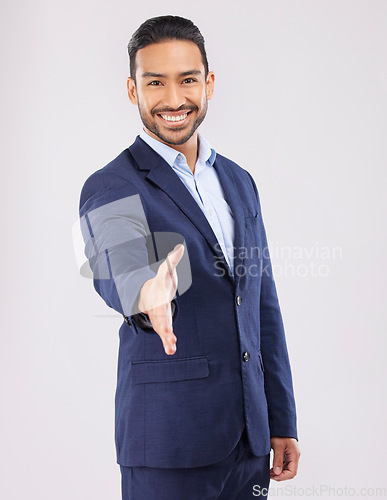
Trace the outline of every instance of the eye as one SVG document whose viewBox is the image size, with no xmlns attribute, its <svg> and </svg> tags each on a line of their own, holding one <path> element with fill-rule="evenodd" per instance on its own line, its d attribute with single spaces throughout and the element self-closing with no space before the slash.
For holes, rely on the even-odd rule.
<svg viewBox="0 0 387 500">
<path fill-rule="evenodd" d="M 158 83 L 162 84 L 160 83 L 162 82 L 155 80 L 148 83 L 149 86 L 158 86 L 156 85 L 152 85 L 155 84 L 160 84 Z"/>
<path fill-rule="evenodd" d="M 190 78 L 187 78 L 183 81 L 186 82 L 187 80 L 191 80 L 192 82 L 196 82 L 197 80 L 193 78 L 189 77 Z"/>
</svg>

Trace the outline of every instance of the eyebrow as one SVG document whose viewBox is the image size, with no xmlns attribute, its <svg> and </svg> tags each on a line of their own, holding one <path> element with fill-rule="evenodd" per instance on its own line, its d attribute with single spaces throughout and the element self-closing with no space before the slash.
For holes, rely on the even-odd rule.
<svg viewBox="0 0 387 500">
<path fill-rule="evenodd" d="M 142 78 L 151 77 L 165 78 L 168 76 L 167 75 L 159 73 L 151 72 L 149 71 L 142 74 Z M 190 75 L 197 75 L 203 73 L 199 70 L 190 70 L 181 73 L 177 76 L 182 77 Z"/>
</svg>

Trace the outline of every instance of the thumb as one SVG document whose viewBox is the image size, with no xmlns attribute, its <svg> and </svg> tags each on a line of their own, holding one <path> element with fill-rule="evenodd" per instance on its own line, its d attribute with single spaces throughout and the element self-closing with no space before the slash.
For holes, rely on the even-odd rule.
<svg viewBox="0 0 387 500">
<path fill-rule="evenodd" d="M 275 475 L 279 475 L 282 471 L 283 470 L 284 454 L 284 448 L 281 446 L 277 446 L 274 450 L 273 467 L 273 471 Z"/>
<path fill-rule="evenodd" d="M 169 271 L 173 270 L 177 265 L 180 261 L 184 253 L 184 245 L 182 244 L 177 244 L 171 252 L 169 252 L 166 259 Z"/>
</svg>

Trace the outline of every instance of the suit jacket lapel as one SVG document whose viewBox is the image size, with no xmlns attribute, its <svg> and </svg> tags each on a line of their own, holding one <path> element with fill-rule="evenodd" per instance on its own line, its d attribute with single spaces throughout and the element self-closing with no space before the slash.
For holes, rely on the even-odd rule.
<svg viewBox="0 0 387 500">
<path fill-rule="evenodd" d="M 221 250 L 216 237 L 207 219 L 195 200 L 179 177 L 165 160 L 158 154 L 137 135 L 136 141 L 128 148 L 131 154 L 134 158 L 140 170 L 148 170 L 147 179 L 156 185 L 165 192 L 201 233 L 211 248 L 217 259 L 223 262 L 223 264 L 228 270 L 228 265 Z M 242 245 L 243 232 L 241 230 L 244 220 L 240 197 L 236 192 L 235 183 L 231 169 L 220 160 L 217 155 L 214 165 L 220 180 L 221 185 L 224 191 L 225 197 L 231 208 L 234 216 L 235 224 L 235 242 L 234 246 Z M 239 254 L 234 257 L 234 265 L 237 265 L 239 261 Z"/>
<path fill-rule="evenodd" d="M 235 173 L 230 166 L 217 155 L 214 164 L 216 170 L 223 190 L 226 202 L 229 204 L 233 214 L 235 231 L 234 240 L 234 257 L 233 261 L 234 275 L 234 280 L 237 284 L 240 277 L 238 273 L 238 270 L 243 261 L 243 253 L 242 248 L 244 244 L 244 236 L 245 222 L 242 198 L 238 188 L 238 184 Z"/>
</svg>

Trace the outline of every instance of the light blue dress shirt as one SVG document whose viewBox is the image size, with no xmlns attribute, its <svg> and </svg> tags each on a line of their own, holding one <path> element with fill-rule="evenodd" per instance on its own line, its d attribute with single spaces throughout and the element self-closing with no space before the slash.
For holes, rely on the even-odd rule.
<svg viewBox="0 0 387 500">
<path fill-rule="evenodd" d="M 169 164 L 179 177 L 193 197 L 205 215 L 216 237 L 231 271 L 233 275 L 234 239 L 234 219 L 231 209 L 225 200 L 223 191 L 216 170 L 213 165 L 216 157 L 216 152 L 199 132 L 197 133 L 198 137 L 198 156 L 193 175 L 187 163 L 185 155 L 152 137 L 144 129 L 143 128 L 139 136 Z"/>
</svg>

